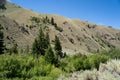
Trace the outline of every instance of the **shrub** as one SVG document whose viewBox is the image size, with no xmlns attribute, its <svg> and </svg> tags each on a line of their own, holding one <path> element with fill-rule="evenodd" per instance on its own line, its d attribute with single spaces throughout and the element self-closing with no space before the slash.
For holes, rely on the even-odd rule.
<svg viewBox="0 0 120 80">
<path fill-rule="evenodd" d="M 64 31 L 63 30 L 63 28 L 57 26 L 57 27 L 54 28 L 60 32 Z"/>
<path fill-rule="evenodd" d="M 76 71 L 82 70 L 84 66 L 83 65 L 83 60 L 78 58 L 74 60 L 73 64 L 75 68 Z"/>
<path fill-rule="evenodd" d="M 15 78 L 17 78 L 21 80 L 21 79 L 23 80 L 27 79 L 31 79 L 36 78 L 38 80 L 39 77 L 48 77 L 49 75 L 50 73 L 51 75 L 51 70 L 52 72 L 54 68 L 53 65 L 52 65 L 48 63 L 46 63 L 46 62 L 43 56 L 42 56 L 38 58 L 34 58 L 30 55 L 24 55 L 16 54 L 18 55 L 14 54 L 10 55 L 4 54 L 5 55 L 0 55 L 0 79 L 8 79 L 8 78 L 12 80 L 15 80 L 13 79 L 17 80 Z M 53 75 L 51 77 L 55 75 L 53 73 Z"/>
<path fill-rule="evenodd" d="M 102 51 L 101 54 L 104 55 L 108 56 L 109 58 L 116 59 L 120 59 L 120 50 L 116 49 L 111 49 L 108 51 Z"/>
<path fill-rule="evenodd" d="M 60 67 L 63 71 L 70 72 L 78 71 L 83 70 L 88 70 L 96 68 L 97 70 L 99 68 L 99 64 L 101 63 L 105 63 L 109 58 L 105 55 L 94 54 L 92 55 L 86 56 L 79 53 L 79 54 L 72 56 L 65 57 L 64 59 L 61 59 L 61 65 L 60 63 L 61 66 Z"/>
<path fill-rule="evenodd" d="M 84 63 L 84 69 L 92 69 L 96 68 L 99 69 L 99 64 L 101 63 L 105 63 L 108 59 L 108 57 L 104 55 L 97 55 L 93 54 L 95 55 L 88 56 Z"/>
<path fill-rule="evenodd" d="M 54 78 L 52 79 L 56 79 L 57 78 L 63 73 L 61 69 L 57 68 L 54 67 L 51 71 L 49 75 L 50 76 Z"/>
<path fill-rule="evenodd" d="M 35 23 L 40 23 L 40 18 L 36 17 L 31 17 L 31 19 L 30 20 Z"/>
<path fill-rule="evenodd" d="M 74 40 L 72 38 L 68 37 L 68 40 L 73 44 L 74 44 Z"/>
</svg>

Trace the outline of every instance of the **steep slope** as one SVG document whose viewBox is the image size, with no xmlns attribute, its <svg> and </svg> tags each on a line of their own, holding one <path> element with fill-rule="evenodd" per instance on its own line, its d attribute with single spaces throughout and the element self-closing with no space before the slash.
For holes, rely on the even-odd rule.
<svg viewBox="0 0 120 80">
<path fill-rule="evenodd" d="M 77 52 L 85 53 L 98 52 L 102 50 L 107 50 L 111 48 L 116 48 L 120 49 L 120 30 L 117 30 L 112 28 L 99 25 L 90 23 L 86 21 L 77 20 L 66 18 L 62 16 L 46 14 L 39 14 L 34 12 L 30 10 L 24 9 L 19 6 L 15 6 L 17 5 L 11 3 L 6 3 L 7 9 L 8 10 L 0 12 L 1 17 L 0 18 L 0 24 L 4 25 L 2 26 L 8 28 L 7 31 L 4 27 L 4 32 L 6 36 L 6 38 L 11 37 L 12 37 L 15 42 L 16 43 L 17 43 L 20 48 L 24 48 L 28 45 L 31 46 L 34 40 L 38 33 L 39 27 L 40 26 L 47 26 L 47 29 L 44 29 L 45 32 L 49 32 L 51 40 L 51 44 L 53 44 L 54 36 L 56 35 L 59 37 L 63 47 L 63 52 L 67 52 L 69 54 L 79 53 Z M 59 30 L 55 28 L 56 27 L 49 22 L 53 16 L 54 21 L 61 30 L 62 28 L 62 31 Z M 39 23 L 35 23 L 30 19 L 34 17 L 40 20 Z M 6 39 L 5 40 L 7 46 L 10 42 L 12 45 L 13 41 L 12 40 Z M 46 24 L 44 21 L 46 19 L 46 15 L 49 20 Z M 32 27 L 32 28 L 29 27 L 33 26 Z"/>
<path fill-rule="evenodd" d="M 21 47 L 25 48 L 26 46 L 27 44 L 28 46 L 28 43 L 31 45 L 30 43 L 34 41 L 34 40 L 30 38 L 34 36 L 30 35 L 28 31 L 26 31 L 28 30 L 18 24 L 17 22 L 9 18 L 4 16 L 0 16 L 0 24 L 4 27 L 4 31 L 5 45 L 8 47 L 12 45 L 17 43 L 19 47 Z M 30 37 L 27 36 L 28 34 L 29 36 Z"/>
</svg>

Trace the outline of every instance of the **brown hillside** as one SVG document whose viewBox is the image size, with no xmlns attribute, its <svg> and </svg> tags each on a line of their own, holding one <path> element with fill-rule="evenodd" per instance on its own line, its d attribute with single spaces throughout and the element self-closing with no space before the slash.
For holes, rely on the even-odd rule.
<svg viewBox="0 0 120 80">
<path fill-rule="evenodd" d="M 90 23 L 86 21 L 69 19 L 62 16 L 45 14 L 39 14 L 34 12 L 30 10 L 24 9 L 19 6 L 14 5 L 16 4 L 7 3 L 7 10 L 5 11 L 1 11 L 0 14 L 0 24 L 2 24 L 4 28 L 5 38 L 5 42 L 8 46 L 14 43 L 17 43 L 19 47 L 24 49 L 27 45 L 31 46 L 34 40 L 38 33 L 39 27 L 40 26 L 46 26 L 48 27 L 43 30 L 49 32 L 51 40 L 51 44 L 53 44 L 54 36 L 56 35 L 59 37 L 63 47 L 63 52 L 67 52 L 69 54 L 79 53 L 78 52 L 89 54 L 88 53 L 94 52 L 98 52 L 102 50 L 107 50 L 111 48 L 116 48 L 120 49 L 120 30 L 114 29 L 112 28 L 99 25 Z M 47 18 L 45 17 L 47 16 L 50 21 L 53 16 L 55 22 L 59 28 L 63 29 L 63 31 L 56 30 L 54 26 L 49 23 L 43 23 L 43 19 Z M 30 20 L 32 16 L 40 19 L 40 21 L 38 24 L 34 23 Z M 37 27 L 30 28 L 31 25 L 35 25 Z"/>
</svg>

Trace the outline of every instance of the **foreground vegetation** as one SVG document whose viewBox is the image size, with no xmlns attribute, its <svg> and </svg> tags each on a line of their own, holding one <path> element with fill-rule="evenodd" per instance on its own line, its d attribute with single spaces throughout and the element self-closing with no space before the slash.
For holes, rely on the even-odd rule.
<svg viewBox="0 0 120 80">
<path fill-rule="evenodd" d="M 79 57 L 74 58 L 76 57 L 67 57 L 62 61 L 61 62 L 59 66 L 60 67 L 55 67 L 55 66 L 51 64 L 46 61 L 44 56 L 40 56 L 39 58 L 35 58 L 31 55 L 25 54 L 27 55 L 23 54 L 14 54 L 10 55 L 4 54 L 0 56 L 0 76 L 1 80 L 9 79 L 13 80 L 13 79 L 17 80 L 15 79 L 25 80 L 29 79 L 33 80 L 37 79 L 38 80 L 44 79 L 45 80 L 52 80 L 57 78 L 61 74 L 65 73 L 69 73 L 71 71 L 75 71 L 79 70 L 83 68 L 90 69 L 90 65 L 94 65 L 93 66 L 92 68 L 97 66 L 94 66 L 97 64 L 94 64 L 98 62 L 99 65 L 100 60 L 98 59 L 97 61 L 94 59 L 96 56 L 89 57 L 84 60 L 79 59 L 83 57 L 77 58 Z M 64 60 L 67 60 L 71 62 L 68 62 L 64 63 Z M 90 60 L 92 61 L 87 63 L 85 62 L 88 61 L 89 61 Z M 101 60 L 102 60 L 102 58 L 106 60 L 106 58 L 102 57 Z M 91 57 L 95 57 L 93 58 Z M 91 60 L 92 58 L 93 60 Z"/>
<path fill-rule="evenodd" d="M 40 56 L 37 58 L 36 58 L 31 54 L 27 54 L 23 53 L 21 54 L 20 53 L 16 54 L 8 55 L 10 54 L 4 54 L 0 55 L 0 80 L 44 80 L 52 80 L 56 79 L 61 75 L 66 75 L 71 72 L 79 71 L 84 70 L 88 70 L 95 69 L 93 68 L 99 69 L 99 64 L 102 63 L 106 63 L 109 59 L 113 58 L 114 54 L 115 53 L 112 53 L 109 55 L 108 53 L 104 54 L 106 53 L 99 54 L 95 54 L 88 56 L 83 55 L 79 53 L 79 54 L 72 56 L 67 56 L 63 58 L 58 61 L 59 65 L 59 66 L 56 67 L 55 64 L 49 63 L 51 62 L 46 61 L 45 56 Z M 111 50 L 114 52 L 114 51 L 118 51 L 119 52 L 118 50 Z M 117 54 L 118 57 L 120 54 Z"/>
<path fill-rule="evenodd" d="M 40 80 L 42 79 L 47 80 L 51 80 L 56 79 L 61 73 L 62 75 L 62 71 L 58 68 L 51 64 L 45 61 L 44 57 L 42 56 L 38 58 L 34 58 L 32 55 L 16 54 L 18 55 L 14 54 L 10 55 L 4 54 L 2 55 L 0 55 L 0 80 L 7 80 L 5 79 L 12 80 Z"/>
<path fill-rule="evenodd" d="M 105 63 L 101 63 L 99 69 L 100 70 L 92 69 L 94 70 L 89 70 L 79 71 L 71 73 L 67 76 L 65 76 L 63 75 L 58 78 L 58 80 L 120 80 L 120 60 L 108 60 L 110 61 L 106 61 L 108 62 L 104 64 Z"/>
</svg>

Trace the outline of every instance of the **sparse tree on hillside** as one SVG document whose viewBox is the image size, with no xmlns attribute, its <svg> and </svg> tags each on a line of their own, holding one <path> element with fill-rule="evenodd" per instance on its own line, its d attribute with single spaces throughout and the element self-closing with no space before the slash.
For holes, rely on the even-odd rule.
<svg viewBox="0 0 120 80">
<path fill-rule="evenodd" d="M 4 53 L 4 39 L 3 41 L 4 36 L 2 31 L 1 31 L 3 28 L 0 23 L 0 54 Z"/>
<path fill-rule="evenodd" d="M 59 39 L 56 35 L 55 37 L 55 47 L 54 47 L 56 55 L 57 55 L 57 58 L 61 58 L 63 55 L 62 51 L 62 47 Z"/>
<path fill-rule="evenodd" d="M 45 36 L 46 42 L 46 44 L 45 45 L 47 49 L 50 44 L 50 40 L 49 35 L 47 32 Z"/>
<path fill-rule="evenodd" d="M 54 19 L 52 16 L 51 20 L 51 24 L 54 25 L 55 24 Z"/>
<path fill-rule="evenodd" d="M 50 21 L 48 17 L 46 16 L 47 17 L 43 18 L 43 23 L 48 24 L 46 23 L 50 23 Z"/>
<path fill-rule="evenodd" d="M 46 19 L 47 23 L 50 23 L 50 21 L 48 17 L 46 15 Z"/>
</svg>

